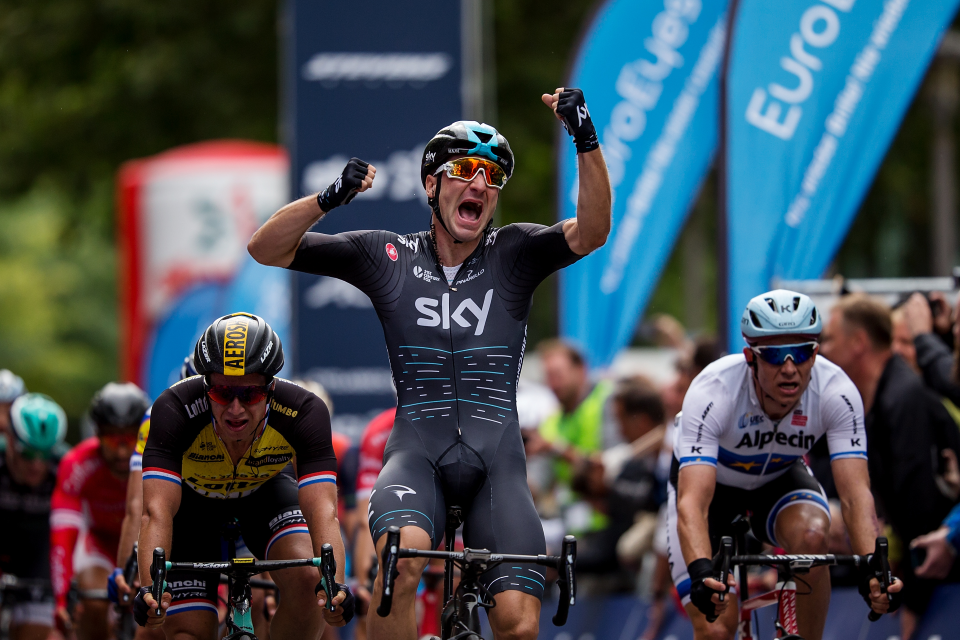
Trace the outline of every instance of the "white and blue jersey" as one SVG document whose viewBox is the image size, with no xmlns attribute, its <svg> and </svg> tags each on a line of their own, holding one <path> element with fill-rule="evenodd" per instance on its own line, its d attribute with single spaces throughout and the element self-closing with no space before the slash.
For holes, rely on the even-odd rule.
<svg viewBox="0 0 960 640">
<path fill-rule="evenodd" d="M 679 470 L 691 465 L 709 465 L 716 468 L 716 485 L 708 516 L 709 535 L 715 552 L 722 535 L 733 535 L 726 529 L 737 514 L 747 516 L 755 537 L 778 547 L 776 525 L 779 514 L 788 507 L 803 504 L 818 508 L 831 517 L 827 497 L 802 458 L 822 436 L 826 437 L 832 459 L 849 458 L 866 459 L 866 440 L 862 400 L 856 387 L 841 369 L 824 358 L 818 357 L 813 365 L 809 384 L 792 411 L 777 421 L 765 414 L 757 397 L 752 370 L 742 353 L 725 357 L 708 366 L 693 381 L 685 397 L 676 435 L 666 518 L 668 562 L 674 583 L 683 603 L 688 603 L 691 584 L 679 540 L 677 521 L 677 486 Z"/>
<path fill-rule="evenodd" d="M 708 366 L 693 381 L 685 397 L 674 452 L 681 468 L 696 464 L 716 466 L 718 483 L 747 490 L 760 487 L 779 477 L 798 459 L 807 453 L 821 436 L 826 435 L 831 459 L 850 457 L 866 458 L 866 440 L 862 399 L 854 384 L 840 368 L 822 357 L 817 358 L 812 369 L 810 382 L 793 411 L 780 420 L 773 420 L 764 413 L 756 394 L 752 371 L 742 353 L 725 357 Z"/>
</svg>

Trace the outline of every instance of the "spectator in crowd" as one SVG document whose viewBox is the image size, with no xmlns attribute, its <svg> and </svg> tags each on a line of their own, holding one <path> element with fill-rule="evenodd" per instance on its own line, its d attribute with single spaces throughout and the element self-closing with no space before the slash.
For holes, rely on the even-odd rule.
<svg viewBox="0 0 960 640">
<path fill-rule="evenodd" d="M 917 575 L 924 578 L 939 579 L 952 578 L 955 582 L 960 576 L 960 563 L 956 562 L 958 548 L 960 548 L 960 505 L 956 505 L 951 511 L 938 529 L 914 539 L 911 543 L 911 555 L 916 554 L 920 565 L 916 570 Z"/>
<path fill-rule="evenodd" d="M 955 359 L 950 343 L 946 341 L 945 336 L 952 336 L 960 325 L 954 325 L 949 322 L 950 310 L 942 295 L 934 292 L 929 300 L 920 293 L 914 293 L 901 308 L 905 322 L 912 336 L 915 347 L 917 364 L 926 384 L 939 395 L 949 399 L 955 406 L 960 406 L 960 385 L 957 380 Z"/>
<path fill-rule="evenodd" d="M 546 383 L 557 398 L 560 408 L 540 425 L 539 434 L 550 448 L 569 463 L 575 463 L 585 455 L 607 449 L 620 441 L 615 422 L 611 418 L 607 404 L 613 388 L 608 381 L 602 380 L 594 384 L 589 379 L 587 365 L 581 353 L 562 340 L 550 339 L 539 344 L 537 350 L 540 355 Z M 560 475 L 570 475 L 567 471 Z"/>
<path fill-rule="evenodd" d="M 892 338 L 891 349 L 893 353 L 900 356 L 918 375 L 923 375 L 917 361 L 917 349 L 914 342 L 914 335 L 908 322 L 906 313 L 903 307 L 901 306 L 894 309 L 891 314 L 892 328 Z"/>
<path fill-rule="evenodd" d="M 651 548 L 661 499 L 656 472 L 657 460 L 664 433 L 664 405 L 657 388 L 645 377 L 637 376 L 621 380 L 612 396 L 612 406 L 623 442 L 603 451 L 581 458 L 576 467 L 573 483 L 574 488 L 590 502 L 596 510 L 606 515 L 606 525 L 602 529 L 585 533 L 578 546 L 578 573 L 605 575 L 612 579 L 624 566 L 624 560 L 636 567 L 645 552 Z M 621 585 L 632 587 L 632 581 Z M 627 540 L 621 537 L 628 533 Z"/>
<path fill-rule="evenodd" d="M 941 491 L 936 477 L 944 472 L 937 463 L 944 449 L 960 450 L 960 434 L 939 398 L 925 387 L 922 381 L 902 358 L 892 352 L 892 323 L 889 309 L 881 303 L 863 295 L 850 295 L 840 300 L 834 307 L 821 339 L 821 353 L 842 368 L 856 385 L 863 399 L 871 483 L 879 510 L 901 540 L 908 541 L 937 527 L 953 505 L 953 500 Z M 907 611 L 902 620 L 904 638 L 912 633 L 917 615 L 924 613 L 935 583 L 917 578 L 909 562 L 903 562 L 899 571 L 905 582 L 904 601 Z"/>
</svg>

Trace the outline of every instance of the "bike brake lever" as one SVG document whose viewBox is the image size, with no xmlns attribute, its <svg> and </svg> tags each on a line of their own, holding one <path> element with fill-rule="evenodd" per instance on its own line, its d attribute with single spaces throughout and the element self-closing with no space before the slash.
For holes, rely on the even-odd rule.
<svg viewBox="0 0 960 640">
<path fill-rule="evenodd" d="M 566 623 L 570 606 L 575 605 L 576 599 L 576 582 L 575 573 L 576 551 L 576 537 L 569 535 L 563 538 L 560 562 L 558 568 L 559 575 L 558 584 L 560 591 L 557 613 L 552 619 L 554 626 L 562 626 Z"/>
<path fill-rule="evenodd" d="M 873 559 L 880 564 L 878 568 L 871 567 L 868 563 L 868 568 L 873 572 L 879 583 L 881 593 L 887 595 L 889 601 L 888 588 L 893 581 L 888 559 L 889 546 L 886 537 L 877 537 Z M 871 609 L 867 619 L 874 622 L 880 619 L 882 615 Z"/>
<path fill-rule="evenodd" d="M 727 589 L 727 581 L 730 571 L 730 563 L 733 552 L 733 542 L 731 537 L 726 536 L 721 539 L 720 550 L 714 561 L 714 570 L 718 576 L 716 579 Z M 723 602 L 727 591 L 719 592 L 719 601 Z"/>
<path fill-rule="evenodd" d="M 394 581 L 398 574 L 397 569 L 398 556 L 400 541 L 400 530 L 396 526 L 392 526 L 387 529 L 386 538 L 381 560 L 383 568 L 383 583 L 380 604 L 377 609 L 377 614 L 381 617 L 389 616 L 392 606 Z"/>
<path fill-rule="evenodd" d="M 161 606 L 162 595 L 165 587 L 166 568 L 165 553 L 163 547 L 155 547 L 153 554 L 153 562 L 151 566 L 150 572 L 153 583 L 151 590 L 154 599 L 157 604 L 155 612 L 158 617 L 163 614 Z"/>
<path fill-rule="evenodd" d="M 135 541 L 133 545 L 133 551 L 126 563 L 123 572 L 123 576 L 128 586 L 132 588 L 134 581 L 134 579 L 138 572 L 138 542 Z M 121 596 L 120 600 L 123 605 L 129 605 L 131 601 L 130 593 L 128 593 Z"/>
<path fill-rule="evenodd" d="M 327 595 L 325 607 L 331 612 L 335 611 L 336 606 L 332 603 L 337 594 L 336 572 L 337 568 L 332 546 L 328 543 L 322 545 L 321 552 L 321 573 L 325 583 Z"/>
</svg>

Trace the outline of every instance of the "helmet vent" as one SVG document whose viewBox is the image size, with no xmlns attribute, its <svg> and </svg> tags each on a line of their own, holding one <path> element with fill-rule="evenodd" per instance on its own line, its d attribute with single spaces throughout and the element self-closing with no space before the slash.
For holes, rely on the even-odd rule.
<svg viewBox="0 0 960 640">
<path fill-rule="evenodd" d="M 756 314 L 751 309 L 750 314 L 751 320 L 754 325 L 758 328 L 762 328 L 761 322 L 760 321 Z"/>
<path fill-rule="evenodd" d="M 764 300 L 770 308 L 772 311 L 777 312 L 778 310 L 775 301 L 771 298 L 765 298 Z"/>
<path fill-rule="evenodd" d="M 799 309 L 800 301 L 800 297 L 794 297 L 793 300 L 793 310 L 796 311 Z"/>
<path fill-rule="evenodd" d="M 478 131 L 474 130 L 475 135 L 479 138 L 481 142 L 485 144 L 489 142 L 489 141 L 493 136 L 492 134 Z"/>
<path fill-rule="evenodd" d="M 817 317 L 817 310 L 815 307 L 812 311 L 811 316 L 810 322 L 809 323 L 812 327 L 815 323 L 816 325 Z"/>
</svg>

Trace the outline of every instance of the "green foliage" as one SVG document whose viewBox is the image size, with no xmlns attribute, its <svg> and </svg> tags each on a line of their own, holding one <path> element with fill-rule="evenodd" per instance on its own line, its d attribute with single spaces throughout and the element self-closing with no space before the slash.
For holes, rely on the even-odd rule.
<svg viewBox="0 0 960 640">
<path fill-rule="evenodd" d="M 129 159 L 151 155 L 181 144 L 216 138 L 237 138 L 272 141 L 277 137 L 277 3 L 272 0 L 168 0 L 160 3 L 131 0 L 0 0 L 0 309 L 0 367 L 8 367 L 24 377 L 30 389 L 46 392 L 63 404 L 74 426 L 94 391 L 117 374 L 118 315 L 114 231 L 113 181 L 120 164 Z"/>
<path fill-rule="evenodd" d="M 106 381 L 115 377 L 117 323 L 115 274 L 116 268 L 115 252 L 108 229 L 96 224 L 71 225 L 74 219 L 97 220 L 99 211 L 111 207 L 111 183 L 99 183 L 82 205 L 77 205 L 56 188 L 47 184 L 41 185 L 17 201 L 0 204 L 0 306 L 4 311 L 0 316 L 0 365 L 10 368 L 23 377 L 31 390 L 48 393 L 61 404 L 74 420 L 84 411 L 92 393 Z"/>
</svg>

